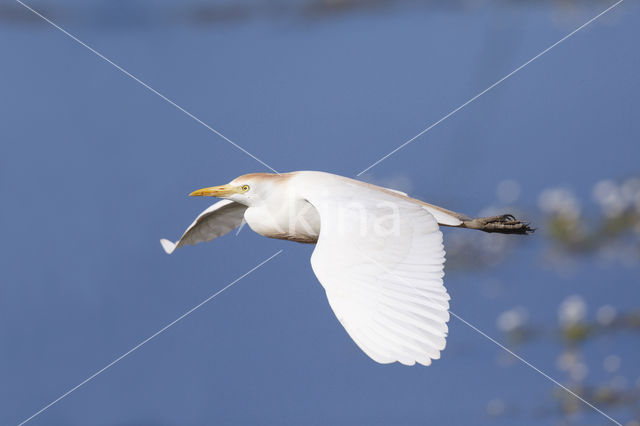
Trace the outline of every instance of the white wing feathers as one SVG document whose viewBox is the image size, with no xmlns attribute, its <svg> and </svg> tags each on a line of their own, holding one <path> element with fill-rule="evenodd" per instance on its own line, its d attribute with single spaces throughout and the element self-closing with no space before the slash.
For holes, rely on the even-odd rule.
<svg viewBox="0 0 640 426">
<path fill-rule="evenodd" d="M 241 225 L 244 218 L 244 213 L 247 207 L 239 203 L 229 200 L 223 200 L 214 204 L 201 213 L 187 229 L 179 240 L 174 243 L 166 239 L 161 239 L 160 241 L 163 248 L 167 254 L 171 254 L 175 249 L 187 245 L 193 245 L 202 242 L 207 242 L 226 234 Z"/>
<path fill-rule="evenodd" d="M 458 217 L 453 215 L 453 213 L 447 210 L 425 203 L 421 203 L 424 209 L 426 209 L 430 214 L 434 216 L 438 224 L 443 225 L 456 227 L 462 225 L 463 221 Z"/>
<path fill-rule="evenodd" d="M 407 365 L 420 364 L 429 365 L 432 359 L 438 359 L 446 344 L 449 298 L 442 281 L 444 258 L 442 236 L 435 218 L 421 205 L 388 193 L 354 183 L 350 180 L 343 178 L 325 195 L 319 192 L 314 193 L 306 189 L 300 191 L 319 211 L 321 222 L 320 236 L 311 260 L 314 272 L 325 289 L 330 304 L 335 314 L 353 340 L 366 354 L 379 363 L 400 362 Z M 304 188 L 316 187 L 311 182 L 306 186 L 302 180 Z"/>
</svg>

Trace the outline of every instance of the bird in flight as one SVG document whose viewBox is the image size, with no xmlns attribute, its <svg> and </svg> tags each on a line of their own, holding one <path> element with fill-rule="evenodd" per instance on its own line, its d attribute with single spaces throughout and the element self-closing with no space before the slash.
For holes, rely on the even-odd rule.
<svg viewBox="0 0 640 426">
<path fill-rule="evenodd" d="M 527 234 L 533 231 L 528 224 L 516 220 L 512 215 L 472 218 L 410 197 L 405 193 L 333 174 L 313 170 L 279 174 L 255 173 L 241 176 L 224 185 L 205 188 L 192 192 L 190 196 L 211 196 L 224 199 L 204 210 L 187 229 L 177 242 L 161 239 L 162 246 L 169 255 L 178 247 L 210 241 L 227 233 L 246 222 L 252 230 L 263 236 L 316 245 L 311 258 L 312 269 L 325 290 L 329 303 L 337 318 L 357 345 L 375 362 L 430 365 L 433 359 L 438 359 L 447 341 L 450 296 L 443 284 L 445 253 L 439 225 L 510 234 Z"/>
</svg>

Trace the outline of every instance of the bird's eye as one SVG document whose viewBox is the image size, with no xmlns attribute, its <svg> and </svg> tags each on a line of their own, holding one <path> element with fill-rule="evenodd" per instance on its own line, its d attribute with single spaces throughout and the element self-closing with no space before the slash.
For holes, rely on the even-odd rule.
<svg viewBox="0 0 640 426">
<path fill-rule="evenodd" d="M 246 192 L 250 189 L 249 185 L 243 185 L 241 188 L 243 192 Z"/>
</svg>

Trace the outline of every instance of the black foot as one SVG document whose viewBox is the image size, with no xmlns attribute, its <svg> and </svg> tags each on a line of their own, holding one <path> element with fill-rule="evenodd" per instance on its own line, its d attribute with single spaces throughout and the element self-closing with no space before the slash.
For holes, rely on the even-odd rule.
<svg viewBox="0 0 640 426">
<path fill-rule="evenodd" d="M 530 227 L 528 223 L 523 223 L 516 219 L 513 215 L 507 214 L 498 216 L 479 218 L 464 222 L 464 226 L 471 229 L 476 229 L 491 233 L 518 234 L 528 234 L 532 233 L 536 230 Z"/>
</svg>

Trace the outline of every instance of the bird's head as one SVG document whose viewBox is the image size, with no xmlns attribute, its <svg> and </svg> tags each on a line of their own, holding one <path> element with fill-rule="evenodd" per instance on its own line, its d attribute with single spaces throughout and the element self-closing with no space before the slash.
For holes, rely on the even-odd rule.
<svg viewBox="0 0 640 426">
<path fill-rule="evenodd" d="M 285 177 L 282 175 L 263 173 L 255 173 L 240 176 L 225 185 L 203 188 L 195 191 L 189 194 L 191 196 L 209 196 L 227 199 L 249 206 L 255 205 L 263 200 L 267 199 L 272 191 L 273 186 Z"/>
</svg>

